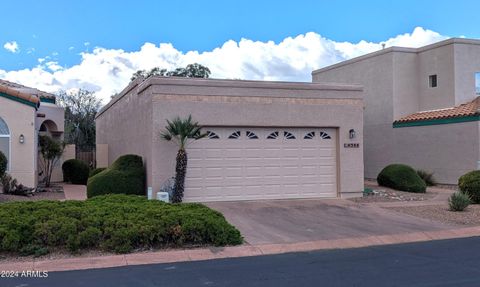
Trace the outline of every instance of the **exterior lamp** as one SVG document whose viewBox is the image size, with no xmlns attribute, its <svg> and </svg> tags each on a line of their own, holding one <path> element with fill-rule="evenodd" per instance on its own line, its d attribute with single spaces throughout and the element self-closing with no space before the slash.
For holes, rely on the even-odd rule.
<svg viewBox="0 0 480 287">
<path fill-rule="evenodd" d="M 19 143 L 22 144 L 25 142 L 25 138 L 23 134 L 22 133 L 19 137 Z"/>
<path fill-rule="evenodd" d="M 354 139 L 356 135 L 356 133 L 354 129 L 350 129 L 349 132 L 349 137 L 350 139 Z"/>
</svg>

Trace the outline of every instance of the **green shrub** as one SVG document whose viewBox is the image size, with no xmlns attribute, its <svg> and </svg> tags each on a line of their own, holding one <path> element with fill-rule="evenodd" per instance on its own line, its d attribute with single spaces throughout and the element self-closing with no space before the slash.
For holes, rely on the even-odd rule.
<svg viewBox="0 0 480 287">
<path fill-rule="evenodd" d="M 148 200 L 144 197 L 132 195 L 111 195 L 97 196 L 85 201 L 47 201 L 9 202 L 0 204 L 0 252 L 13 252 L 20 255 L 32 255 L 39 256 L 53 250 L 68 250 L 73 253 L 81 251 L 94 249 L 113 252 L 124 253 L 142 249 L 209 245 L 221 246 L 242 244 L 242 238 L 239 231 L 227 222 L 221 213 L 210 209 L 204 205 L 188 203 L 184 204 L 169 204 L 157 201 Z"/>
<path fill-rule="evenodd" d="M 2 178 L 4 176 L 7 169 L 8 163 L 8 161 L 6 157 L 3 152 L 0 151 L 0 178 Z"/>
<path fill-rule="evenodd" d="M 40 245 L 33 244 L 29 244 L 24 246 L 18 251 L 19 255 L 23 256 L 27 256 L 32 255 L 35 257 L 37 257 L 45 255 L 49 253 L 48 248 L 39 246 Z"/>
<path fill-rule="evenodd" d="M 469 195 L 472 202 L 475 203 L 480 203 L 480 170 L 476 170 L 467 173 L 460 177 L 458 181 L 458 185 L 461 192 Z"/>
<path fill-rule="evenodd" d="M 92 169 L 89 174 L 89 178 L 94 176 L 99 173 L 105 170 L 107 168 L 94 168 L 96 169 Z"/>
<path fill-rule="evenodd" d="M 449 209 L 452 211 L 463 211 L 471 202 L 470 198 L 467 194 L 460 192 L 456 192 L 450 196 L 448 200 L 449 205 Z"/>
<path fill-rule="evenodd" d="M 87 164 L 80 160 L 75 159 L 71 159 L 66 161 L 62 164 L 62 168 L 64 180 L 66 182 L 70 182 L 73 184 L 82 184 L 86 186 L 89 175 L 89 168 Z"/>
<path fill-rule="evenodd" d="M 120 157 L 108 168 L 102 172 L 92 177 L 88 180 L 87 193 L 88 198 L 95 196 L 107 194 L 126 194 L 145 195 L 145 172 L 142 157 L 135 155 L 125 155 Z"/>
<path fill-rule="evenodd" d="M 399 164 L 391 164 L 384 168 L 379 174 L 377 178 L 377 181 L 379 185 L 392 188 L 398 190 L 410 192 L 421 193 L 426 193 L 426 185 L 424 181 L 419 177 L 417 173 L 414 169 L 407 165 Z"/>
<path fill-rule="evenodd" d="M 432 172 L 430 172 L 423 170 L 419 169 L 421 170 L 417 170 L 417 173 L 422 180 L 424 181 L 427 186 L 435 186 L 437 183 L 434 177 Z"/>
</svg>

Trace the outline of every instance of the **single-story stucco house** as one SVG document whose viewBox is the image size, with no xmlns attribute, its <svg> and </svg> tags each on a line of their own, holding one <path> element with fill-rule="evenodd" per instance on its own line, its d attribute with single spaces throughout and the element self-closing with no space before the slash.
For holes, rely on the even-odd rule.
<svg viewBox="0 0 480 287">
<path fill-rule="evenodd" d="M 99 111 L 96 118 L 97 166 L 107 165 L 123 154 L 139 154 L 145 161 L 147 177 L 147 186 L 152 188 L 154 194 L 159 191 L 164 182 L 174 176 L 177 145 L 161 140 L 160 133 L 166 126 L 166 120 L 189 115 L 202 126 L 209 136 L 194 142 L 186 148 L 189 156 L 184 201 L 223 201 L 298 198 L 327 198 L 361 196 L 363 189 L 363 87 L 356 85 L 340 85 L 308 83 L 204 79 L 164 77 L 151 77 L 134 81 Z"/>
<path fill-rule="evenodd" d="M 417 48 L 392 47 L 313 71 L 313 82 L 337 82 L 362 85 L 364 89 L 365 112 L 364 129 L 365 177 L 374 179 L 385 165 L 396 162 L 408 164 L 418 169 L 423 169 L 434 173 L 435 178 L 441 183 L 456 184 L 460 176 L 466 172 L 480 168 L 480 108 L 479 104 L 480 86 L 480 40 L 453 38 L 423 47 Z"/>
<path fill-rule="evenodd" d="M 47 134 L 59 140 L 63 140 L 64 124 L 64 109 L 56 104 L 56 99 L 54 95 L 15 83 L 3 80 L 0 80 L 0 151 L 6 155 L 8 162 L 7 172 L 20 183 L 29 187 L 36 187 L 40 177 L 41 179 L 41 171 L 38 160 L 38 134 Z M 52 176 L 52 181 L 58 181 L 62 180 L 61 170 L 57 167 Z"/>
</svg>

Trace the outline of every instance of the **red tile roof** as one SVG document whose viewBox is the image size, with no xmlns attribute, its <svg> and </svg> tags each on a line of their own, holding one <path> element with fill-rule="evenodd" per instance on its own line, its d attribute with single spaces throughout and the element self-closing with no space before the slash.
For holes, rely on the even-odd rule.
<svg viewBox="0 0 480 287">
<path fill-rule="evenodd" d="M 39 101 L 40 103 L 40 98 L 34 95 L 25 93 L 12 88 L 7 86 L 0 85 L 0 93 L 3 93 L 15 98 L 29 102 L 33 103 L 34 104 L 38 107 Z"/>
<path fill-rule="evenodd" d="M 16 83 L 0 79 L 0 87 L 6 87 L 17 91 L 24 94 L 33 95 L 41 99 L 55 99 L 55 95 L 39 90 L 38 89 L 29 87 Z"/>
<path fill-rule="evenodd" d="M 480 97 L 478 97 L 473 100 L 467 103 L 454 107 L 449 108 L 418 112 L 404 117 L 400 119 L 395 121 L 394 123 L 402 123 L 419 121 L 439 119 L 443 119 L 463 117 L 471 116 L 480 115 L 480 110 L 479 112 L 480 104 Z"/>
</svg>

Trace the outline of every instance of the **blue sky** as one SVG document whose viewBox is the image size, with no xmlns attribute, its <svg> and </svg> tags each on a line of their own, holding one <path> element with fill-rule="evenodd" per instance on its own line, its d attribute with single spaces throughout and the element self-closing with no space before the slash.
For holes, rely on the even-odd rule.
<svg viewBox="0 0 480 287">
<path fill-rule="evenodd" d="M 470 38 L 480 38 L 478 26 L 478 12 L 480 8 L 480 1 L 330 1 L 248 1 L 147 1 L 143 0 L 129 1 L 50 1 L 4 1 L 1 6 L 3 11 L 0 24 L 3 28 L 0 34 L 0 73 L 12 80 L 21 80 L 21 76 L 5 73 L 26 69 L 32 69 L 50 61 L 53 69 L 42 68 L 52 73 L 61 69 L 65 70 L 86 60 L 80 53 L 91 54 L 96 46 L 109 50 L 121 49 L 127 52 L 139 51 L 145 43 L 154 43 L 157 47 L 161 43 L 171 43 L 177 52 L 186 53 L 190 51 L 208 52 L 223 46 L 229 39 L 238 43 L 242 38 L 265 43 L 269 41 L 279 44 L 287 38 L 313 32 L 320 37 L 340 43 L 345 42 L 355 44 L 363 40 L 369 43 L 379 43 L 406 33 L 412 33 L 417 26 L 446 37 L 463 36 Z M 335 56 L 331 62 L 349 57 Z M 62 82 L 61 77 L 56 77 L 55 81 Z M 146 67 L 136 64 L 131 67 Z"/>
</svg>

